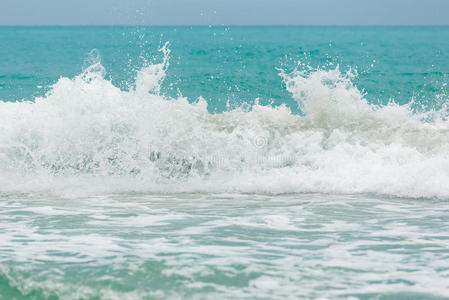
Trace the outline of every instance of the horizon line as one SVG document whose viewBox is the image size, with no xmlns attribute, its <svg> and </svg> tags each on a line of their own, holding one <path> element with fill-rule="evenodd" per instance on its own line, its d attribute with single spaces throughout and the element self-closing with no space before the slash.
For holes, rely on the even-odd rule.
<svg viewBox="0 0 449 300">
<path fill-rule="evenodd" d="M 449 24 L 325 24 L 314 25 L 302 24 L 207 24 L 209 25 L 201 24 L 169 24 L 165 25 L 161 24 L 4 24 L 0 24 L 0 27 L 210 27 L 279 27 L 449 27 Z"/>
</svg>

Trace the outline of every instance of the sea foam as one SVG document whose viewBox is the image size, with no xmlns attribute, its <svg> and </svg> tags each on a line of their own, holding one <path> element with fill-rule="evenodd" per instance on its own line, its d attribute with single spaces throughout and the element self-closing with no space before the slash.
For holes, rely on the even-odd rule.
<svg viewBox="0 0 449 300">
<path fill-rule="evenodd" d="M 449 124 L 441 112 L 414 113 L 409 105 L 401 106 L 392 103 L 383 107 L 369 104 L 362 93 L 353 83 L 351 74 L 343 73 L 338 69 L 286 72 L 280 70 L 280 77 L 303 113 L 294 115 L 286 106 L 275 107 L 256 104 L 249 110 L 241 108 L 218 114 L 208 113 L 206 101 L 201 98 L 193 102 L 181 96 L 175 99 L 161 95 L 160 90 L 169 62 L 169 49 L 163 47 L 164 58 L 161 63 L 148 65 L 138 72 L 134 87 L 127 91 L 121 90 L 105 78 L 105 71 L 98 59 L 92 62 L 83 73 L 72 79 L 61 77 L 46 95 L 31 102 L 0 103 L 0 191 L 27 190 L 123 192 L 131 191 L 154 192 L 199 192 L 286 193 L 318 192 L 327 193 L 368 193 L 409 197 L 428 197 L 449 198 Z"/>
</svg>

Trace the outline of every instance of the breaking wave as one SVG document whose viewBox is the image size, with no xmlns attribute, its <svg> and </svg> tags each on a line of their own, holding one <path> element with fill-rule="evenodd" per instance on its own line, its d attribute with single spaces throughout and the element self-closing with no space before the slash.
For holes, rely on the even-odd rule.
<svg viewBox="0 0 449 300">
<path fill-rule="evenodd" d="M 72 79 L 62 77 L 45 96 L 32 102 L 0 103 L 0 191 L 23 190 L 69 190 L 118 192 L 131 191 L 160 192 L 205 192 L 282 193 L 318 192 L 329 193 L 367 193 L 411 197 L 430 197 L 449 198 L 449 123 L 441 112 L 415 113 L 409 105 L 403 106 L 392 103 L 383 107 L 369 104 L 362 93 L 352 82 L 352 75 L 335 69 L 286 73 L 280 70 L 280 76 L 303 113 L 294 115 L 286 106 L 275 107 L 256 104 L 249 110 L 241 108 L 219 114 L 210 114 L 207 109 L 207 102 L 201 98 L 193 104 L 181 96 L 175 99 L 160 95 L 160 88 L 168 66 L 169 50 L 163 47 L 164 57 L 163 62 L 142 68 L 137 75 L 135 87 L 127 91 L 121 90 L 105 78 L 105 72 L 98 57 L 81 74 Z"/>
</svg>

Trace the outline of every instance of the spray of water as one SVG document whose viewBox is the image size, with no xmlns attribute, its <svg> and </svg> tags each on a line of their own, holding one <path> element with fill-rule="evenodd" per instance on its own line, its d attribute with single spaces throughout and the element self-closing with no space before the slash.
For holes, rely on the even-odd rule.
<svg viewBox="0 0 449 300">
<path fill-rule="evenodd" d="M 127 190 L 153 192 L 225 192 L 287 193 L 302 192 L 369 193 L 416 197 L 449 197 L 449 124 L 444 118 L 434 117 L 430 120 L 425 114 L 413 113 L 409 106 L 400 106 L 393 103 L 385 106 L 371 106 L 352 82 L 352 73 L 343 73 L 338 69 L 286 73 L 281 70 L 280 75 L 287 89 L 303 111 L 303 115 L 292 114 L 285 106 L 277 107 L 254 105 L 251 110 L 237 109 L 220 114 L 209 114 L 204 98 L 193 104 L 183 97 L 172 99 L 159 94 L 168 67 L 170 51 L 167 45 L 161 49 L 164 58 L 161 63 L 148 65 L 138 72 L 134 87 L 128 91 L 121 90 L 105 79 L 105 72 L 98 51 L 91 51 L 83 73 L 72 79 L 62 77 L 45 96 L 32 102 L 0 103 L 0 190 L 70 190 L 119 192 Z"/>
</svg>

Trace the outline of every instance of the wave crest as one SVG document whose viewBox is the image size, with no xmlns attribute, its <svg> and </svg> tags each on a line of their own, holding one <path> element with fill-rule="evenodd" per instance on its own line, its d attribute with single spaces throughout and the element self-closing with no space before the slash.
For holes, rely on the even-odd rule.
<svg viewBox="0 0 449 300">
<path fill-rule="evenodd" d="M 444 118 L 434 116 L 430 122 L 427 114 L 413 113 L 409 106 L 401 106 L 391 103 L 385 106 L 370 105 L 365 99 L 364 95 L 352 82 L 352 73 L 342 74 L 338 69 L 288 73 L 280 72 L 287 89 L 298 103 L 304 115 L 294 115 L 286 106 L 277 107 L 254 105 L 251 110 L 237 109 L 220 114 L 210 114 L 207 110 L 207 102 L 201 98 L 193 104 L 183 97 L 170 99 L 159 94 L 169 63 L 169 50 L 167 45 L 161 49 L 165 57 L 160 64 L 149 65 L 138 72 L 134 89 L 124 92 L 105 79 L 105 71 L 97 54 L 92 54 L 95 60 L 83 73 L 72 79 L 62 77 L 46 96 L 32 102 L 0 103 L 0 190 L 22 189 L 54 189 L 78 186 L 83 189 L 99 188 L 109 191 L 122 191 L 126 190 L 192 192 L 192 191 L 278 193 L 307 192 L 369 193 L 416 197 L 449 197 L 449 125 Z"/>
</svg>

